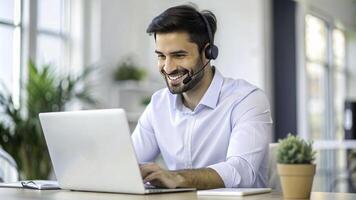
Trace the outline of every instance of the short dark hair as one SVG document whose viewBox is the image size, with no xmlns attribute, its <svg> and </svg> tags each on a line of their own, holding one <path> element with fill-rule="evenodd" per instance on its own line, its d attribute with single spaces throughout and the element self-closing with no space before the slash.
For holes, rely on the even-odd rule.
<svg viewBox="0 0 356 200">
<path fill-rule="evenodd" d="M 179 31 L 186 31 L 189 35 L 190 41 L 197 44 L 199 52 L 202 51 L 206 44 L 210 42 L 207 28 L 205 23 L 203 19 L 199 14 L 197 9 L 190 5 L 182 5 L 169 8 L 159 15 L 154 18 L 147 28 L 146 33 L 153 34 L 156 39 L 156 33 L 167 33 Z M 210 26 L 213 38 L 213 40 L 217 27 L 217 23 L 215 15 L 209 10 L 205 10 L 200 12 L 207 20 Z"/>
</svg>

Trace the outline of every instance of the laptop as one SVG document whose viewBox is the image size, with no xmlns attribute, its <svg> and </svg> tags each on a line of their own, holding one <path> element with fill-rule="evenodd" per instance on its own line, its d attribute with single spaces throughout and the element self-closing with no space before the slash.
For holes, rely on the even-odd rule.
<svg viewBox="0 0 356 200">
<path fill-rule="evenodd" d="M 107 109 L 105 110 L 94 110 L 63 112 L 41 113 L 39 115 L 40 121 L 59 186 L 63 189 L 87 191 L 142 194 L 169 192 L 191 191 L 195 188 L 184 188 L 170 189 L 146 187 L 143 181 L 132 143 L 128 123 L 124 109 Z"/>
</svg>

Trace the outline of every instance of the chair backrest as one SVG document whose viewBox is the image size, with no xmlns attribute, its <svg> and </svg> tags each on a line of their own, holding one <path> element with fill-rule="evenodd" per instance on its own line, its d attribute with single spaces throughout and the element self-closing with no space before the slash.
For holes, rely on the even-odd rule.
<svg viewBox="0 0 356 200">
<path fill-rule="evenodd" d="M 0 149 L 0 182 L 13 182 L 18 181 L 19 177 L 17 166 L 17 165 L 14 159 L 5 151 L 1 148 Z"/>
<path fill-rule="evenodd" d="M 268 187 L 278 191 L 282 191 L 281 190 L 280 180 L 277 172 L 277 153 L 278 143 L 270 143 L 269 146 L 269 154 L 268 173 Z"/>
</svg>

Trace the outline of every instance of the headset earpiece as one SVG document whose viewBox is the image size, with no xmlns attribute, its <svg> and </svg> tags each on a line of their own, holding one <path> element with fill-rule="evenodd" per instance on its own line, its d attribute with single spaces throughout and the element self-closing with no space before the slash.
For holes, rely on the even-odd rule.
<svg viewBox="0 0 356 200">
<path fill-rule="evenodd" d="M 218 54 L 218 48 L 215 44 L 214 46 L 214 40 L 212 31 L 209 23 L 206 17 L 202 13 L 198 12 L 197 13 L 199 14 L 203 21 L 207 30 L 208 35 L 209 39 L 209 44 L 205 49 L 205 57 L 210 60 L 213 60 L 217 58 Z"/>
<path fill-rule="evenodd" d="M 215 60 L 217 58 L 219 51 L 218 52 L 218 47 L 214 45 L 208 45 L 205 50 L 205 57 L 210 60 Z"/>
</svg>

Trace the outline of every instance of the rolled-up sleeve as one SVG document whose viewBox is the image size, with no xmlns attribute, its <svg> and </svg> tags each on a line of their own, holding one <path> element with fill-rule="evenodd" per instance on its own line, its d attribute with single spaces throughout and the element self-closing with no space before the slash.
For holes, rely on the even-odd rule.
<svg viewBox="0 0 356 200">
<path fill-rule="evenodd" d="M 267 181 L 268 145 L 271 139 L 272 118 L 271 117 L 269 102 L 264 93 L 260 90 L 256 90 L 241 101 L 236 104 L 232 112 L 231 119 L 232 132 L 231 133 L 226 159 L 225 161 L 208 166 L 208 167 L 213 169 L 219 174 L 227 188 L 240 187 L 266 187 Z"/>
<path fill-rule="evenodd" d="M 153 162 L 159 153 L 159 148 L 157 142 L 152 125 L 151 121 L 152 119 L 151 114 L 152 116 L 152 109 L 151 104 L 149 104 L 141 116 L 135 129 L 131 137 L 138 161 L 141 164 L 149 162 Z"/>
</svg>

